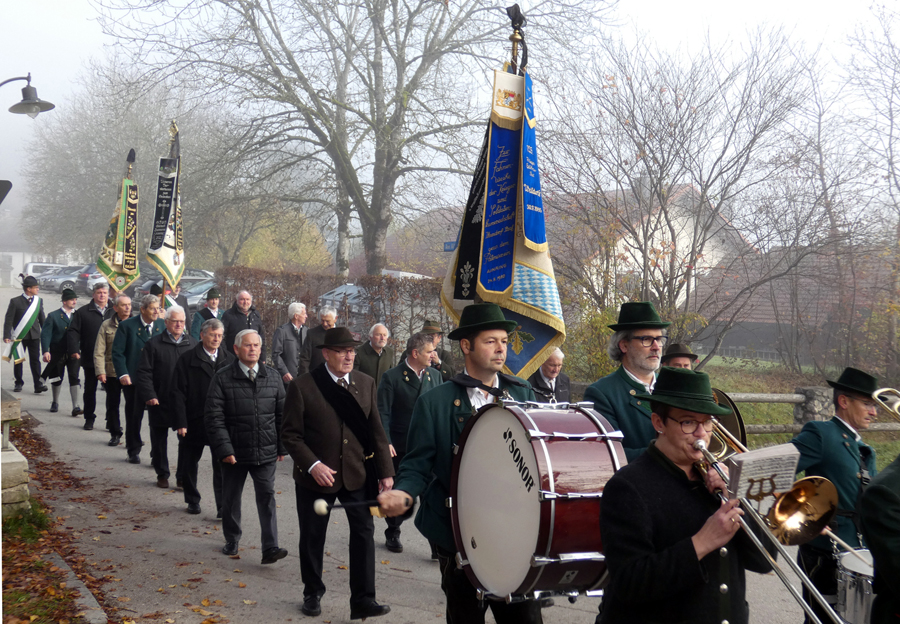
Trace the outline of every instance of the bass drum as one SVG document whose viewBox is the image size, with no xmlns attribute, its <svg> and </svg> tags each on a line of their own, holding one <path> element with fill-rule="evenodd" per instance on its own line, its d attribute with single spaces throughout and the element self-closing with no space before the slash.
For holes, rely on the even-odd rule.
<svg viewBox="0 0 900 624">
<path fill-rule="evenodd" d="M 613 430 L 610 424 L 594 410 L 572 404 L 526 409 L 520 404 L 484 406 L 467 424 L 455 449 L 450 502 L 453 528 L 459 562 L 475 587 L 487 598 L 511 601 L 535 596 L 535 592 L 572 593 L 601 589 L 607 580 L 599 523 L 601 496 L 605 484 L 627 461 L 621 445 L 621 433 Z"/>
</svg>

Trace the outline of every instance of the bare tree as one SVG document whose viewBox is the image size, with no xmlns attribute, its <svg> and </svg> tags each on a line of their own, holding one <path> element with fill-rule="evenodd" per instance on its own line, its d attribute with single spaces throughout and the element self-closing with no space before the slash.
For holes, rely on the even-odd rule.
<svg viewBox="0 0 900 624">
<path fill-rule="evenodd" d="M 561 215 L 554 227 L 566 229 L 572 251 L 587 238 L 596 246 L 587 254 L 555 254 L 558 270 L 579 280 L 595 297 L 598 306 L 615 306 L 624 298 L 652 299 L 675 325 L 674 337 L 700 336 L 708 323 L 714 323 L 721 337 L 752 301 L 752 294 L 768 281 L 787 273 L 804 256 L 815 251 L 822 242 L 813 229 L 802 230 L 811 223 L 815 207 L 760 205 L 763 187 L 788 172 L 789 163 L 779 156 L 786 150 L 785 131 L 810 92 L 805 72 L 811 61 L 792 48 L 785 36 L 775 31 L 755 33 L 740 54 L 710 45 L 690 57 L 663 55 L 643 40 L 630 47 L 618 41 L 605 40 L 591 59 L 575 59 L 582 66 L 583 98 L 561 84 L 552 86 L 560 122 L 545 144 L 545 188 L 557 191 L 547 202 Z M 781 254 L 769 264 L 758 258 L 788 244 L 797 254 Z"/>
<path fill-rule="evenodd" d="M 351 214 L 358 220 L 367 259 L 367 273 L 378 274 L 385 264 L 385 239 L 392 220 L 399 180 L 420 175 L 467 174 L 476 149 L 457 149 L 470 143 L 470 128 L 483 124 L 485 110 L 470 93 L 487 66 L 496 66 L 510 26 L 501 8 L 484 0 L 466 0 L 454 4 L 423 0 L 404 3 L 382 0 L 320 2 L 316 0 L 182 0 L 170 3 L 153 0 L 106 0 L 103 25 L 133 53 L 135 62 L 147 70 L 140 76 L 145 83 L 173 79 L 202 88 L 205 97 L 215 96 L 241 108 L 245 115 L 268 128 L 262 140 L 267 144 L 299 144 L 309 148 L 296 150 L 327 165 L 325 175 L 334 181 L 332 200 L 337 220 L 336 267 L 346 273 Z M 528 8 L 532 46 L 558 49 L 560 42 L 575 46 L 611 2 L 540 0 Z"/>
<path fill-rule="evenodd" d="M 309 188 L 315 178 L 295 167 L 286 173 L 273 157 L 246 158 L 247 132 L 221 111 L 188 107 L 180 91 L 161 85 L 128 102 L 114 96 L 126 84 L 123 68 L 114 61 L 94 66 L 72 105 L 47 120 L 31 146 L 28 172 L 30 183 L 29 209 L 22 216 L 28 234 L 43 248 L 63 247 L 77 250 L 89 258 L 96 255 L 114 208 L 125 153 L 135 147 L 138 159 L 135 174 L 140 190 L 139 233 L 143 250 L 151 233 L 159 157 L 168 152 L 168 122 L 177 118 L 180 127 L 183 161 L 182 192 L 189 262 L 213 268 L 238 262 L 244 245 L 261 232 L 274 227 L 304 210 L 303 204 L 278 202 L 279 195 L 288 195 L 295 201 L 306 193 L 310 206 L 317 202 L 316 188 Z"/>
<path fill-rule="evenodd" d="M 879 198 L 894 222 L 894 236 L 890 247 L 891 253 L 892 284 L 888 302 L 890 318 L 886 340 L 889 345 L 888 358 L 888 377 L 893 380 L 900 378 L 900 344 L 897 337 L 900 332 L 900 45 L 895 30 L 898 20 L 898 12 L 879 5 L 874 11 L 877 23 L 871 31 L 860 30 L 851 38 L 854 54 L 848 68 L 851 83 L 863 107 L 858 121 L 864 129 L 864 139 L 869 151 L 870 171 L 875 172 L 871 179 Z"/>
</svg>

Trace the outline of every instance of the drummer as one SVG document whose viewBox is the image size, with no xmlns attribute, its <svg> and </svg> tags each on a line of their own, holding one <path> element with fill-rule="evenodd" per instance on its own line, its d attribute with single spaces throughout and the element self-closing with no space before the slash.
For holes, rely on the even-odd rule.
<svg viewBox="0 0 900 624">
<path fill-rule="evenodd" d="M 415 404 L 407 439 L 407 452 L 401 463 L 392 489 L 378 496 L 382 510 L 389 516 L 401 515 L 416 496 L 421 496 L 421 505 L 414 524 L 436 546 L 442 577 L 441 585 L 446 597 L 446 620 L 448 624 L 484 622 L 485 610 L 489 605 L 497 624 L 529 624 L 542 622 L 540 603 L 532 601 L 509 604 L 496 601 L 479 602 L 474 587 L 463 570 L 458 569 L 455 560 L 457 550 L 453 538 L 450 512 L 445 503 L 450 494 L 453 451 L 463 429 L 477 409 L 497 401 L 498 395 L 518 401 L 536 401 L 529 384 L 520 378 L 500 373 L 506 360 L 508 335 L 516 326 L 516 322 L 506 320 L 500 307 L 493 303 L 468 305 L 462 312 L 459 327 L 447 336 L 452 340 L 458 340 L 465 359 L 464 372 L 422 395 Z"/>
<path fill-rule="evenodd" d="M 743 514 L 736 499 L 723 504 L 711 493 L 726 486 L 715 470 L 704 476 L 694 467 L 704 456 L 692 446 L 698 439 L 709 443 L 713 415 L 724 415 L 731 411 L 716 404 L 707 374 L 684 369 L 662 368 L 658 376 L 652 398 L 648 393 L 637 396 L 651 402 L 651 419 L 658 436 L 644 453 L 617 472 L 608 482 L 603 491 L 600 526 L 610 578 L 597 621 L 602 623 L 681 622 L 701 623 L 708 622 L 748 623 L 749 612 L 745 597 L 745 569 L 763 573 L 771 569 L 765 557 L 740 530 L 739 517 Z"/>
<path fill-rule="evenodd" d="M 874 566 L 874 591 L 876 596 L 872 609 L 871 624 L 900 624 L 900 541 L 900 455 L 873 479 L 862 498 L 860 504 L 861 528 L 872 555 Z"/>
<path fill-rule="evenodd" d="M 806 476 L 819 476 L 829 479 L 837 489 L 839 495 L 835 534 L 854 548 L 862 547 L 856 506 L 870 479 L 876 472 L 875 451 L 863 442 L 859 432 L 867 429 L 876 414 L 877 407 L 872 395 L 879 386 L 875 377 L 855 368 L 847 367 L 836 381 L 827 380 L 833 388 L 833 400 L 836 416 L 828 421 L 813 421 L 806 423 L 800 433 L 791 441 L 801 453 L 797 471 L 805 471 Z M 820 536 L 798 548 L 798 562 L 812 582 L 827 601 L 833 605 L 837 603 L 837 565 L 831 540 L 825 536 Z M 804 597 L 822 621 L 829 619 L 815 600 L 810 599 L 804 586 Z"/>
</svg>

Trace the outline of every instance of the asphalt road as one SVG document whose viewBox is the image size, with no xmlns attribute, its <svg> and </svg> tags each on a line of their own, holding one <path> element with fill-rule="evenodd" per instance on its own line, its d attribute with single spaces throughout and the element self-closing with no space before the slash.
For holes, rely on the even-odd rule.
<svg viewBox="0 0 900 624">
<path fill-rule="evenodd" d="M 208 456 L 201 461 L 200 482 L 203 514 L 189 516 L 180 490 L 156 488 L 156 477 L 149 463 L 149 432 L 145 421 L 143 436 L 145 443 L 141 466 L 127 463 L 124 445 L 108 448 L 102 407 L 92 432 L 82 430 L 83 419 L 70 417 L 71 406 L 67 392 L 62 393 L 59 413 L 49 413 L 49 393 L 34 395 L 26 364 L 24 392 L 14 395 L 22 399 L 22 407 L 40 422 L 37 431 L 49 441 L 55 454 L 85 486 L 78 491 L 59 492 L 52 504 L 54 515 L 65 518 L 64 525 L 80 539 L 80 549 L 100 577 L 110 575 L 114 580 L 105 586 L 106 595 L 120 608 L 116 616 L 142 622 L 210 623 L 219 621 L 242 622 L 349 622 L 348 537 L 346 517 L 335 510 L 327 539 L 324 578 L 328 590 L 322 601 L 322 616 L 308 619 L 298 611 L 303 598 L 297 551 L 299 535 L 290 457 L 278 465 L 276 480 L 280 544 L 290 552 L 287 558 L 273 565 L 261 566 L 260 537 L 251 480 L 246 486 L 243 499 L 243 535 L 239 560 L 222 555 L 221 522 L 216 520 Z M 379 602 L 390 605 L 392 612 L 378 621 L 389 623 L 420 623 L 444 619 L 444 602 L 437 564 L 431 560 L 428 544 L 410 522 L 403 526 L 403 554 L 390 553 L 383 546 L 384 521 L 376 518 L 376 582 Z M 765 624 L 795 623 L 802 620 L 802 612 L 775 575 L 748 574 L 751 622 Z M 580 597 L 574 605 L 558 597 L 555 606 L 543 611 L 545 623 L 593 623 L 599 599 Z M 13 385 L 11 364 L 2 363 L 2 387 L 11 391 Z M 173 484 L 177 445 L 173 432 L 168 440 Z M 5 311 L 9 298 L 19 293 L 12 289 L 0 289 L 0 303 Z M 45 311 L 58 308 L 58 294 L 45 294 Z M 98 403 L 103 406 L 104 395 L 99 392 Z"/>
</svg>

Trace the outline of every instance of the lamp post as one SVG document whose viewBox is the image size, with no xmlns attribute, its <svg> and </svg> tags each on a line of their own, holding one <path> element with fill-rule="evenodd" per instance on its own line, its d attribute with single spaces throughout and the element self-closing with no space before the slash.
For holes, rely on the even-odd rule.
<svg viewBox="0 0 900 624">
<path fill-rule="evenodd" d="M 35 88 L 30 85 L 31 76 L 30 73 L 25 77 L 17 77 L 8 79 L 0 82 L 0 87 L 14 81 L 24 80 L 27 81 L 27 86 L 22 89 L 23 98 L 21 102 L 10 107 L 9 111 L 16 114 L 25 114 L 34 119 L 39 113 L 49 111 L 56 107 L 54 104 L 40 99 Z"/>
</svg>

